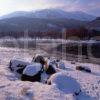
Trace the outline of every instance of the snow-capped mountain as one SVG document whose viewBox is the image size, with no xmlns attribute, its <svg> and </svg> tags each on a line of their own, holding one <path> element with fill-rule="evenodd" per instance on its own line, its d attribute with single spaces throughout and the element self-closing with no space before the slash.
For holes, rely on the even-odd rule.
<svg viewBox="0 0 100 100">
<path fill-rule="evenodd" d="M 0 17 L 0 19 L 4 19 L 9 18 L 22 16 L 24 17 L 25 16 L 29 16 L 30 12 L 22 11 L 18 11 L 11 13 Z"/>
<path fill-rule="evenodd" d="M 34 15 L 36 16 L 34 17 L 43 18 L 65 18 L 78 20 L 87 21 L 93 20 L 95 17 L 91 15 L 87 14 L 86 13 L 77 11 L 73 12 L 67 12 L 63 10 L 57 9 L 43 9 L 45 10 L 36 11 Z"/>
<path fill-rule="evenodd" d="M 66 13 L 65 11 L 58 9 L 45 9 L 43 10 L 37 11 L 34 13 L 35 17 L 40 18 L 67 18 Z"/>
<path fill-rule="evenodd" d="M 43 10 L 33 11 L 27 12 L 23 11 L 19 11 L 6 15 L 2 16 L 1 19 L 15 17 L 24 16 L 24 17 L 39 18 L 43 18 L 48 19 L 57 18 L 55 19 L 60 18 L 65 18 L 79 20 L 86 21 L 90 21 L 95 19 L 96 17 L 92 15 L 90 15 L 86 13 L 78 11 L 72 12 L 67 12 L 63 10 L 59 9 L 41 9 Z"/>
</svg>

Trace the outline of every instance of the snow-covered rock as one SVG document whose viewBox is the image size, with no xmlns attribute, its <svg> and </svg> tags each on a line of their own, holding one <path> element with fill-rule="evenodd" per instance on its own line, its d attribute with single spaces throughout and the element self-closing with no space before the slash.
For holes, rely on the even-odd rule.
<svg viewBox="0 0 100 100">
<path fill-rule="evenodd" d="M 79 94 L 81 90 L 80 84 L 73 78 L 72 78 L 68 76 L 67 75 L 66 73 L 62 72 L 58 73 L 57 73 L 51 76 L 48 81 L 47 83 L 50 84 L 54 85 L 52 84 L 56 85 L 57 88 L 63 92 L 67 94 L 72 94 L 70 93 L 75 94 Z"/>
<path fill-rule="evenodd" d="M 63 70 L 66 69 L 65 64 L 64 62 L 59 62 L 58 64 L 58 68 L 63 69 Z"/>
<path fill-rule="evenodd" d="M 56 58 L 52 57 L 48 59 L 48 63 L 51 64 L 56 64 L 58 62 Z"/>
<path fill-rule="evenodd" d="M 58 68 L 63 69 L 67 68 L 65 67 L 65 63 L 62 61 L 55 58 L 51 58 L 48 60 L 48 64 L 53 65 Z"/>
<path fill-rule="evenodd" d="M 56 67 L 54 63 L 51 63 L 51 60 L 48 59 L 45 64 L 44 68 L 45 72 L 49 75 L 53 75 L 52 74 L 56 73 Z"/>
<path fill-rule="evenodd" d="M 19 60 L 15 59 L 17 60 L 13 59 L 15 60 L 11 60 L 9 66 L 10 70 L 15 73 L 18 74 L 16 73 L 21 74 L 22 74 L 23 71 L 26 66 L 32 64 L 29 62 Z"/>
<path fill-rule="evenodd" d="M 47 74 L 51 75 L 57 72 L 56 71 L 56 70 L 54 66 L 53 65 L 49 65 L 46 71 Z"/>
<path fill-rule="evenodd" d="M 25 66 L 27 67 L 25 68 L 21 77 L 21 80 L 24 81 L 38 82 L 42 81 L 41 80 L 42 69 L 42 65 L 39 63 L 35 63 L 32 65 Z"/>
<path fill-rule="evenodd" d="M 90 73 L 91 73 L 91 69 L 89 67 L 85 66 L 76 66 L 76 70 L 83 71 Z"/>
<path fill-rule="evenodd" d="M 43 56 L 42 55 L 38 55 L 38 54 L 34 56 L 32 62 L 42 63 L 40 64 L 44 65 L 45 64 L 45 60 Z"/>
<path fill-rule="evenodd" d="M 40 70 L 41 72 L 42 66 L 40 63 L 34 63 L 34 64 L 26 66 L 26 67 L 23 72 L 23 74 L 30 76 L 33 76 L 36 75 Z"/>
</svg>

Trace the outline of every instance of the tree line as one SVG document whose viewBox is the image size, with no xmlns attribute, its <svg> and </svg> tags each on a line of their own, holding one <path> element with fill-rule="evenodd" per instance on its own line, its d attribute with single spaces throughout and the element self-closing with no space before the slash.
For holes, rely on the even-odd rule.
<svg viewBox="0 0 100 100">
<path fill-rule="evenodd" d="M 35 38 L 39 37 L 37 38 L 51 38 L 58 39 L 59 38 L 70 39 L 70 37 L 74 37 L 72 36 L 78 37 L 78 38 L 83 40 L 86 39 L 90 39 L 96 36 L 100 36 L 100 31 L 94 30 L 96 29 L 88 30 L 88 29 L 84 27 L 79 27 L 81 28 L 75 28 L 69 29 L 67 30 L 66 28 L 65 32 L 59 31 L 55 31 L 57 30 L 53 31 L 39 32 L 32 32 L 28 31 L 27 33 L 23 32 L 0 32 L 0 38 L 9 37 L 19 38 L 24 37 Z"/>
</svg>

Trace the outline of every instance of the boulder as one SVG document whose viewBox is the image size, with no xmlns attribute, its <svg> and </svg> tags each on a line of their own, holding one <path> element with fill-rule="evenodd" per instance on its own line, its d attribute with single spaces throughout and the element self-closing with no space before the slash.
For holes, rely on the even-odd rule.
<svg viewBox="0 0 100 100">
<path fill-rule="evenodd" d="M 9 68 L 12 72 L 16 72 L 17 73 L 22 74 L 23 71 L 26 66 L 31 64 L 31 63 L 19 60 L 15 59 L 17 60 L 14 59 L 12 60 L 11 60 L 9 64 Z"/>
<path fill-rule="evenodd" d="M 56 69 L 52 66 L 54 65 L 48 65 L 48 67 L 46 71 L 47 74 L 50 75 L 55 74 L 56 73 Z"/>
<path fill-rule="evenodd" d="M 80 85 L 74 78 L 67 76 L 67 74 L 63 72 L 59 72 L 59 73 L 54 74 L 48 79 L 47 84 L 49 84 L 50 86 L 50 84 L 55 86 L 61 91 L 67 94 L 72 94 L 79 95 L 80 91 L 81 93 L 81 89 Z"/>
<path fill-rule="evenodd" d="M 83 71 L 90 73 L 91 73 L 91 69 L 85 66 L 76 66 L 76 70 Z"/>
<path fill-rule="evenodd" d="M 46 74 L 51 75 L 55 73 L 56 73 L 56 69 L 55 64 L 51 63 L 52 62 L 48 59 L 45 63 L 44 68 L 44 72 L 45 70 Z"/>
<path fill-rule="evenodd" d="M 43 66 L 39 63 L 34 63 L 34 64 L 26 66 L 26 67 L 23 71 L 23 73 L 21 77 L 22 82 L 23 81 L 26 81 L 37 82 L 35 81 L 40 82 L 41 81 L 42 67 Z"/>
<path fill-rule="evenodd" d="M 33 58 L 32 62 L 41 63 L 43 66 L 45 64 L 45 60 L 43 56 L 39 55 L 37 55 L 34 57 Z"/>
<path fill-rule="evenodd" d="M 65 63 L 60 61 L 58 64 L 58 68 L 63 69 L 63 70 L 66 69 L 65 64 Z"/>
</svg>

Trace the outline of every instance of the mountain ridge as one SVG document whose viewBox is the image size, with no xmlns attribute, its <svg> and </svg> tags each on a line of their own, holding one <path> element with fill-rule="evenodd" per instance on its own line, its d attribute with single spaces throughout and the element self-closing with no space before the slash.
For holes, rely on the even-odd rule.
<svg viewBox="0 0 100 100">
<path fill-rule="evenodd" d="M 86 13 L 79 11 L 75 11 L 69 12 L 59 9 L 41 9 L 43 10 L 31 11 L 18 11 L 5 15 L 0 17 L 2 19 L 16 17 L 21 16 L 25 17 L 40 18 L 45 18 L 43 19 L 48 18 L 48 19 L 55 18 L 65 18 L 78 20 L 85 21 L 90 21 L 95 19 L 96 17 L 92 15 L 90 15 Z"/>
</svg>

